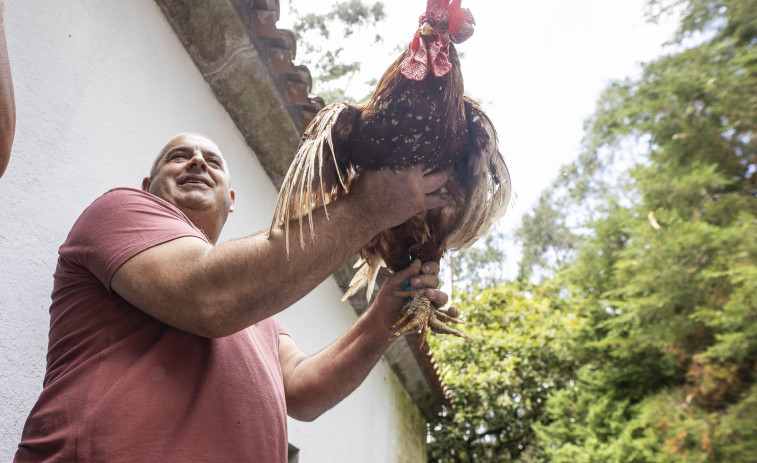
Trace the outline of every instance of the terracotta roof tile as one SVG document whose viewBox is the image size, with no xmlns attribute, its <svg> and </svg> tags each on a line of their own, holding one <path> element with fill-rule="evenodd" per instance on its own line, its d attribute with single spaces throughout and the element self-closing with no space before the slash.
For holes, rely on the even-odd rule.
<svg viewBox="0 0 757 463">
<path fill-rule="evenodd" d="M 280 15 L 280 5 L 278 0 L 248 0 L 248 10 L 251 16 L 255 34 L 259 37 L 270 40 L 269 58 L 273 70 L 287 77 L 286 95 L 290 102 L 300 107 L 301 115 L 299 122 L 305 127 L 325 105 L 321 98 L 311 97 L 308 94 L 312 87 L 312 78 L 308 69 L 304 66 L 296 66 L 293 62 L 296 56 L 296 37 L 292 31 L 275 27 Z"/>
<path fill-rule="evenodd" d="M 442 403 L 450 408 L 454 408 L 454 400 L 451 392 L 442 379 L 441 372 L 432 352 L 424 352 L 418 349 L 417 347 L 420 336 L 416 334 L 411 336 L 411 341 L 409 344 L 419 362 L 435 393 Z"/>
</svg>

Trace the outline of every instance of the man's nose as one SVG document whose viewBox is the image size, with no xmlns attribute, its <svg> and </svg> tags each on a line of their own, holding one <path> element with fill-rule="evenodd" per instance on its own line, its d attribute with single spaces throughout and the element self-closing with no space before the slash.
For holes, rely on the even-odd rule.
<svg viewBox="0 0 757 463">
<path fill-rule="evenodd" d="M 207 168 L 207 164 L 201 151 L 196 150 L 193 155 L 189 162 L 188 169 L 199 168 L 206 172 Z"/>
</svg>

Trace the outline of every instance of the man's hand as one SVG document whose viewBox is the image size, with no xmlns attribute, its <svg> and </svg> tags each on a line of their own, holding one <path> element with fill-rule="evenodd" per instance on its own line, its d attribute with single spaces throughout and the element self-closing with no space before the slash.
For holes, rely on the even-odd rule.
<svg viewBox="0 0 757 463">
<path fill-rule="evenodd" d="M 314 419 L 340 401 L 355 389 L 364 379 L 389 346 L 390 328 L 397 318 L 407 299 L 395 296 L 393 292 L 401 289 L 402 282 L 409 279 L 410 284 L 417 289 L 428 288 L 425 293 L 436 307 L 441 307 L 448 302 L 447 294 L 436 289 L 439 285 L 439 264 L 435 262 L 422 263 L 416 259 L 408 268 L 393 275 L 384 282 L 373 305 L 349 330 L 334 343 L 312 356 L 306 356 L 287 335 L 280 335 L 279 355 L 286 396 L 288 414 L 295 419 L 309 421 Z M 450 317 L 457 317 L 458 310 L 451 306 L 446 312 Z"/>
<path fill-rule="evenodd" d="M 443 194 L 439 193 L 439 189 L 446 183 L 452 173 L 451 169 L 433 173 L 429 173 L 424 166 L 415 166 L 405 170 L 393 171 L 389 169 L 383 169 L 375 171 L 364 170 L 346 197 L 356 202 L 359 206 L 358 210 L 361 215 L 361 219 L 373 224 L 375 229 L 382 231 L 401 224 L 422 211 L 436 208 L 446 205 L 450 200 Z"/>
<path fill-rule="evenodd" d="M 426 262 L 421 264 L 420 260 L 415 260 L 408 268 L 396 273 L 385 280 L 371 309 L 378 311 L 381 319 L 381 325 L 388 335 L 391 333 L 391 326 L 401 317 L 401 310 L 407 301 L 404 297 L 393 296 L 393 293 L 407 288 L 402 287 L 404 281 L 408 281 L 411 286 L 416 289 L 426 289 L 426 295 L 435 307 L 441 310 L 451 317 L 456 318 L 459 314 L 457 308 L 453 306 L 446 309 L 441 309 L 448 301 L 448 295 L 444 292 L 439 290 L 440 282 L 438 275 L 440 268 L 438 262 Z"/>
</svg>

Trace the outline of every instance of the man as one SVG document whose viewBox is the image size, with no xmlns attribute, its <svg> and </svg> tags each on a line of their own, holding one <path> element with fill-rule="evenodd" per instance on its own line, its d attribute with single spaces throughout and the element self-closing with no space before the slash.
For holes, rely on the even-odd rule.
<svg viewBox="0 0 757 463">
<path fill-rule="evenodd" d="M 354 391 L 389 346 L 389 329 L 405 301 L 391 294 L 407 279 L 416 288 L 438 288 L 438 263 L 417 263 L 387 280 L 369 310 L 336 342 L 313 356 L 305 355 L 272 317 L 305 295 L 380 231 L 398 225 L 419 212 L 442 205 L 446 199 L 434 192 L 446 182 L 449 172 L 426 175 L 421 167 L 399 172 L 383 171 L 363 175 L 348 196 L 330 204 L 328 220 L 321 210 L 313 216 L 314 226 L 331 239 L 292 247 L 288 256 L 282 229 L 215 245 L 235 199 L 225 159 L 216 145 L 202 135 L 187 133 L 173 138 L 161 152 L 141 190 L 120 188 L 104 194 L 82 213 L 61 248 L 52 297 L 49 347 L 44 388 L 25 426 L 15 461 L 286 461 L 286 414 L 301 420 L 312 420 Z M 437 307 L 447 303 L 447 294 L 427 289 L 427 295 Z"/>
<path fill-rule="evenodd" d="M 3 15 L 3 2 L 0 0 L 0 176 L 1 178 L 9 162 L 15 131 L 15 102 L 5 35 Z"/>
</svg>

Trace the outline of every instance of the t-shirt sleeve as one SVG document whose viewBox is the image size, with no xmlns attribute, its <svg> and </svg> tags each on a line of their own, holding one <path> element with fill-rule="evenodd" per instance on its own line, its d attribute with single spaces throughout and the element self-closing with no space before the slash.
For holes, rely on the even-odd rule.
<svg viewBox="0 0 757 463">
<path fill-rule="evenodd" d="M 271 317 L 272 322 L 273 321 L 276 332 L 280 335 L 289 335 L 287 332 L 280 323 L 275 317 Z"/>
<path fill-rule="evenodd" d="M 192 224 L 182 212 L 168 203 L 148 193 L 131 189 L 118 189 L 109 191 L 92 203 L 82 214 L 74 225 L 66 241 L 59 251 L 61 258 L 69 260 L 73 263 L 88 270 L 110 291 L 110 282 L 115 271 L 126 261 L 137 254 L 149 248 L 180 237 L 195 237 L 209 243 L 203 232 Z"/>
</svg>

